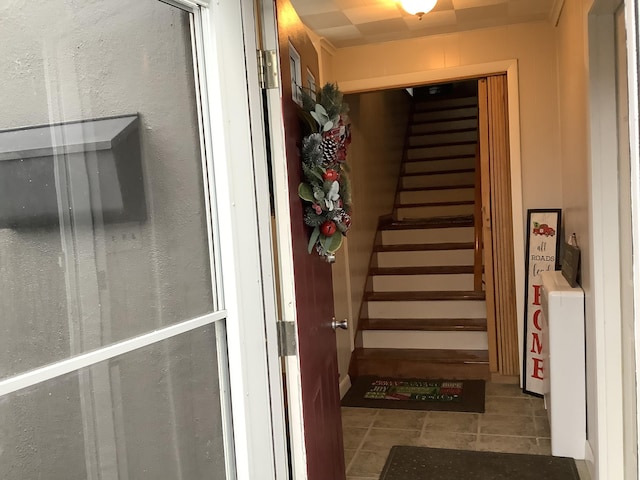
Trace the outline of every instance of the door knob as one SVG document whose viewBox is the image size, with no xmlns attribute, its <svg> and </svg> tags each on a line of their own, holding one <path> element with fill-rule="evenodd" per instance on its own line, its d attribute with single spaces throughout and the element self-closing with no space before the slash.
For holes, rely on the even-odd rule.
<svg viewBox="0 0 640 480">
<path fill-rule="evenodd" d="M 339 321 L 334 318 L 336 317 L 333 317 L 331 326 L 335 331 L 339 328 L 345 330 L 349 329 L 348 328 L 348 321 L 349 320 L 345 319 Z"/>
</svg>

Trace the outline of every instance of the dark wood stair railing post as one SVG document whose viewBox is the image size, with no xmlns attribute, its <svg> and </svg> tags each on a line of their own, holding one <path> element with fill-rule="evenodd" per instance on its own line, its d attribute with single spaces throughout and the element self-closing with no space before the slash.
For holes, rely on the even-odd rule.
<svg viewBox="0 0 640 480">
<path fill-rule="evenodd" d="M 482 242 L 483 230 L 482 207 L 482 200 L 481 177 L 480 170 L 481 166 L 479 144 L 476 150 L 476 166 L 474 214 L 474 290 L 477 292 L 482 291 L 483 273 L 483 261 Z"/>
</svg>

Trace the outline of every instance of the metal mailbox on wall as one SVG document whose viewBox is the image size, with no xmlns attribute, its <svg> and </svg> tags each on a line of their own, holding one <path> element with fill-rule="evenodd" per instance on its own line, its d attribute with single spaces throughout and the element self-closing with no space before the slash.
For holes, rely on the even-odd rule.
<svg viewBox="0 0 640 480">
<path fill-rule="evenodd" d="M 64 208 L 68 208 L 76 213 L 91 213 L 93 218 L 99 215 L 104 223 L 143 221 L 147 215 L 142 172 L 138 114 L 123 116 L 5 130 L 0 131 L 0 228 L 16 228 L 35 227 L 57 223 L 58 219 Z"/>
</svg>

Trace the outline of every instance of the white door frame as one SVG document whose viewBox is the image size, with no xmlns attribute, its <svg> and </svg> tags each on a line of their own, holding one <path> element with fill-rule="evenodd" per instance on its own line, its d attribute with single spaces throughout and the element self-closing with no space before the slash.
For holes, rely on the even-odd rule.
<svg viewBox="0 0 640 480">
<path fill-rule="evenodd" d="M 261 116 L 260 90 L 258 85 L 254 11 L 252 1 L 201 1 L 204 55 L 202 70 L 206 78 L 207 98 L 202 101 L 207 105 L 211 128 L 209 145 L 214 160 L 211 173 L 215 179 L 221 250 L 226 253 L 221 258 L 226 307 L 228 313 L 227 332 L 237 474 L 239 479 L 288 479 L 281 369 L 277 349 L 271 246 L 265 147 Z"/>
<path fill-rule="evenodd" d="M 631 176 L 632 222 L 632 247 L 634 252 L 640 252 L 640 92 L 640 58 L 638 49 L 640 44 L 640 32 L 638 28 L 639 6 L 637 0 L 626 0 L 625 7 L 625 20 L 627 35 L 627 53 L 629 116 L 629 128 Z M 638 328 L 638 311 L 640 307 L 640 255 L 636 254 L 633 259 L 634 305 L 634 319 L 636 323 L 635 333 L 636 369 L 636 412 L 640 412 L 640 356 L 640 328 Z M 637 457 L 639 461 L 637 476 L 640 479 L 640 443 L 636 447 Z M 640 433 L 640 416 L 636 415 L 636 431 Z"/>
<path fill-rule="evenodd" d="M 589 407 L 597 415 L 595 431 L 590 431 L 587 443 L 587 463 L 593 479 L 624 478 L 624 436 L 621 326 L 620 285 L 620 229 L 618 209 L 619 194 L 618 181 L 618 136 L 617 129 L 615 44 L 614 14 L 621 0 L 595 0 L 589 12 L 588 22 L 589 95 L 590 117 L 590 185 L 591 255 L 587 261 L 591 262 L 592 287 L 591 298 L 587 298 L 587 311 L 594 317 L 587 321 L 595 326 L 594 338 L 596 358 L 592 359 L 596 377 L 596 404 Z M 638 77 L 636 1 L 628 0 L 625 6 L 629 95 L 629 118 L 633 244 L 635 253 L 640 251 L 640 179 L 638 141 Z M 634 254 L 635 309 L 640 305 L 640 258 Z M 638 351 L 638 327 L 635 328 L 636 351 Z M 638 370 L 636 357 L 636 379 Z"/>
<path fill-rule="evenodd" d="M 525 230 L 524 221 L 525 215 L 523 203 L 521 145 L 518 59 L 510 59 L 501 61 L 390 75 L 381 75 L 376 77 L 340 82 L 340 88 L 344 94 L 359 93 L 376 90 L 405 88 L 432 83 L 442 83 L 453 79 L 476 78 L 494 74 L 506 73 L 507 77 L 511 184 L 514 260 L 517 317 L 520 383 L 522 384 L 523 351 L 525 272 Z"/>
<path fill-rule="evenodd" d="M 293 253 L 289 199 L 289 191 L 282 104 L 282 84 L 279 88 L 266 90 L 265 97 L 268 118 L 266 120 L 269 129 L 273 178 L 273 188 L 276 217 L 275 222 L 278 256 L 278 268 L 280 281 L 281 321 L 297 322 L 297 314 L 294 276 Z M 307 472 L 301 378 L 299 359 L 298 355 L 284 357 L 287 391 L 287 414 L 289 422 L 288 432 L 290 441 L 292 469 L 292 477 L 298 480 L 306 480 Z M 275 50 L 280 59 L 275 0 L 257 0 L 261 22 L 262 44 L 264 50 Z"/>
</svg>

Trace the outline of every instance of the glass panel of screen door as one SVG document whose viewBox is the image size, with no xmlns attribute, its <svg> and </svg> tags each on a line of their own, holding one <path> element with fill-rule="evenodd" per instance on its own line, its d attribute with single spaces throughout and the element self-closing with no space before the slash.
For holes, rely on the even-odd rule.
<svg viewBox="0 0 640 480">
<path fill-rule="evenodd" d="M 230 431 L 222 422 L 230 408 L 228 398 L 219 394 L 227 376 L 224 312 L 217 300 L 212 216 L 204 165 L 197 77 L 194 71 L 193 14 L 157 0 L 48 0 L 44 2 L 9 2 L 0 10 L 0 261 L 0 396 L 0 479 L 48 478 L 70 480 L 135 480 L 225 478 L 225 456 L 231 466 Z"/>
<path fill-rule="evenodd" d="M 43 2 L 12 3 L 4 9 L 0 23 L 0 267 L 0 311 L 2 315 L 0 342 L 0 379 L 168 325 L 208 314 L 216 310 L 213 292 L 196 91 L 189 13 L 156 0 L 100 0 L 89 2 L 50 0 Z"/>
<path fill-rule="evenodd" d="M 215 376 L 217 365 L 214 325 L 210 325 L 8 395 L 0 401 L 0 421 L 3 429 L 0 438 L 0 477 L 4 480 L 48 479 L 81 480 L 93 479 L 144 480 L 176 479 L 192 480 L 225 478 L 224 450 L 221 417 L 211 413 L 221 409 L 219 385 Z"/>
</svg>

